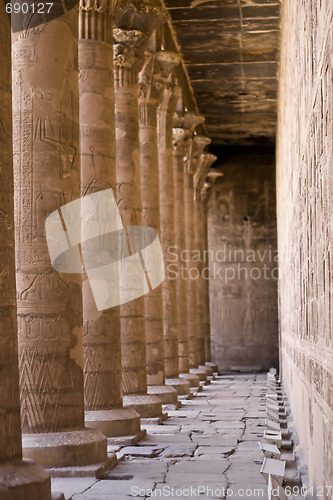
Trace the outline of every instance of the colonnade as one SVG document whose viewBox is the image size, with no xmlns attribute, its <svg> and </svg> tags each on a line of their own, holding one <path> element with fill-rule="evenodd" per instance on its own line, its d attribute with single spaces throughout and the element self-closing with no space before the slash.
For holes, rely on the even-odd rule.
<svg viewBox="0 0 333 500">
<path fill-rule="evenodd" d="M 205 119 L 186 105 L 185 90 L 178 81 L 180 54 L 169 50 L 161 26 L 170 21 L 168 11 L 156 0 L 90 2 L 81 0 L 79 6 L 50 21 L 11 35 L 9 21 L 2 2 L 0 6 L 1 35 L 0 42 L 0 340 L 1 379 L 0 384 L 0 433 L 2 444 L 0 451 L 0 498 L 50 499 L 50 478 L 42 467 L 53 470 L 79 466 L 107 468 L 115 457 L 107 453 L 107 443 L 135 442 L 145 433 L 141 428 L 142 419 L 160 421 L 166 418 L 162 404 L 177 404 L 179 398 L 191 397 L 191 388 L 200 386 L 214 370 L 210 361 L 209 298 L 208 281 L 199 274 L 206 265 L 203 258 L 207 243 L 207 174 L 216 157 L 204 151 L 210 140 L 196 131 Z M 135 226 L 152 226 L 159 234 L 165 267 L 165 278 L 162 284 L 140 297 L 103 310 L 97 308 L 90 283 L 88 266 L 81 272 L 59 272 L 52 267 L 45 231 L 45 218 L 58 210 L 67 239 L 73 221 L 59 210 L 64 205 L 110 188 L 114 193 L 125 235 L 121 241 L 128 243 L 128 228 Z M 105 235 L 93 243 L 78 245 L 86 260 L 107 253 L 110 241 Z M 81 230 L 82 242 L 101 215 L 93 211 L 86 211 Z M 126 244 L 119 244 L 119 259 L 126 259 L 131 252 Z M 190 256 L 199 249 L 199 260 L 183 259 L 185 249 Z M 121 280 L 114 287 L 127 287 Z M 185 263 L 187 274 L 181 272 Z"/>
</svg>

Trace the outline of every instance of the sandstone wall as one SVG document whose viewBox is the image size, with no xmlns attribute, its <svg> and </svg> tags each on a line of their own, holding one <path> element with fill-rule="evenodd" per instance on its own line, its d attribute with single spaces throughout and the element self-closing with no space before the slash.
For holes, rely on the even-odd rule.
<svg viewBox="0 0 333 500">
<path fill-rule="evenodd" d="M 209 201 L 208 231 L 210 255 L 210 291 L 212 359 L 223 369 L 228 369 L 234 366 L 259 366 L 266 369 L 273 365 L 277 365 L 278 338 L 277 333 L 277 285 L 278 269 L 276 245 L 275 184 L 275 162 L 274 153 L 271 149 L 259 151 L 247 148 L 230 151 L 224 148 L 220 168 L 224 176 L 217 181 L 212 190 Z"/>
<path fill-rule="evenodd" d="M 333 337 L 332 327 L 333 299 L 332 294 L 333 186 L 332 128 L 333 106 L 332 62 L 333 44 L 333 5 L 331 0 L 312 1 L 284 0 L 282 11 L 282 34 L 277 162 L 278 241 L 280 262 L 280 287 L 279 294 L 282 373 L 291 404 L 302 450 L 308 462 L 311 482 L 320 488 L 315 492 L 319 497 L 323 497 L 320 487 L 333 485 Z M 332 490 L 325 498 L 333 498 Z"/>
</svg>

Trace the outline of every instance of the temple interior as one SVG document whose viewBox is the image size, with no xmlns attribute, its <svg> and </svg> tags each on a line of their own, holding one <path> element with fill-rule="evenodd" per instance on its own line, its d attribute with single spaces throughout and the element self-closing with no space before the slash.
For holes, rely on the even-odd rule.
<svg viewBox="0 0 333 500">
<path fill-rule="evenodd" d="M 333 0 L 53 0 L 4 0 L 0 10 L 0 500 L 128 500 L 133 497 L 277 500 L 333 500 Z"/>
</svg>

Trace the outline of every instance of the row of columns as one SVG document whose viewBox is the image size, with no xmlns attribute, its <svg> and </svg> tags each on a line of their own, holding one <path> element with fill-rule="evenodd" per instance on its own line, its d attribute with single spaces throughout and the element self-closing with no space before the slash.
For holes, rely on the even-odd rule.
<svg viewBox="0 0 333 500">
<path fill-rule="evenodd" d="M 0 255 L 0 316 L 1 402 L 0 433 L 3 444 L 0 453 L 0 490 L 5 500 L 19 497 L 50 499 L 50 479 L 44 470 L 33 462 L 22 461 L 22 455 L 50 469 L 74 466 L 108 466 L 107 444 L 120 442 L 125 435 L 138 440 L 143 433 L 139 418 L 163 420 L 162 403 L 177 403 L 177 396 L 187 397 L 214 369 L 204 363 L 210 361 L 208 280 L 184 278 L 181 272 L 184 248 L 190 256 L 198 248 L 202 257 L 207 246 L 207 220 L 204 181 L 215 156 L 203 152 L 210 140 L 196 135 L 195 128 L 204 121 L 200 115 L 184 111 L 175 113 L 181 102 L 181 90 L 175 80 L 174 71 L 180 61 L 179 54 L 157 49 L 155 30 L 169 19 L 168 11 L 156 0 L 125 2 L 106 0 L 96 5 L 85 0 L 80 0 L 80 5 L 54 20 L 12 35 L 11 47 L 9 20 L 1 3 L 0 100 Z M 167 275 L 162 284 L 142 297 L 109 309 L 97 310 L 86 269 L 82 274 L 58 273 L 51 265 L 45 233 L 45 221 L 48 216 L 70 202 L 110 188 L 114 191 L 126 242 L 130 226 L 153 226 L 159 233 Z M 109 239 L 105 237 L 81 247 L 81 252 L 87 259 L 108 252 Z M 87 228 L 99 223 L 96 212 L 85 213 L 82 242 Z M 170 249 L 175 249 L 177 274 L 174 280 L 169 269 Z M 186 258 L 187 276 L 204 264 L 202 260 L 197 264 Z M 119 258 L 127 258 L 131 250 L 121 244 Z M 67 235 L 72 222 L 62 215 L 63 229 Z"/>
</svg>

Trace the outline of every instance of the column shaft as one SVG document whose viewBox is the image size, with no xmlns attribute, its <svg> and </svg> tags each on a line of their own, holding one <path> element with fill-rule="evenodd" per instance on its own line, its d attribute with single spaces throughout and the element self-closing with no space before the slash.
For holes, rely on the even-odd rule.
<svg viewBox="0 0 333 500">
<path fill-rule="evenodd" d="M 185 233 L 186 229 L 185 222 L 185 210 L 184 185 L 185 167 L 184 163 L 185 149 L 183 143 L 184 137 L 187 132 L 182 129 L 174 129 L 174 150 L 173 162 L 174 204 L 175 248 L 176 246 L 177 261 L 175 264 L 171 264 L 177 273 L 176 280 L 177 323 L 178 327 L 179 357 L 179 373 L 189 373 L 189 345 L 187 315 L 187 282 L 183 275 L 183 267 L 185 263 L 184 252 L 186 248 Z M 175 135 L 178 130 L 181 137 Z"/>
<path fill-rule="evenodd" d="M 54 467 L 102 462 L 106 457 L 106 440 L 99 432 L 84 430 L 81 275 L 60 274 L 54 270 L 50 262 L 45 230 L 45 220 L 53 212 L 80 196 L 80 165 L 78 109 L 77 34 L 78 9 L 74 8 L 63 16 L 34 28 L 25 30 L 23 35 L 13 34 L 13 118 L 15 191 L 16 251 L 18 297 L 18 322 L 21 395 L 24 455 L 35 459 L 45 466 Z M 66 445 L 73 450 L 70 455 L 66 450 Z"/>
<path fill-rule="evenodd" d="M 136 68 L 119 66 L 115 65 L 115 109 L 116 125 L 117 197 L 118 206 L 125 227 L 142 225 L 141 199 L 140 192 L 140 151 L 139 128 L 138 81 L 138 72 Z M 142 297 L 120 306 L 121 343 L 122 353 L 123 389 L 125 395 L 146 394 L 147 390 L 145 329 L 144 320 L 144 298 Z M 144 33 L 140 34 L 144 39 Z"/>
<path fill-rule="evenodd" d="M 79 76 L 80 135 L 81 157 L 81 194 L 84 196 L 112 188 L 115 197 L 117 192 L 116 179 L 114 92 L 113 41 L 112 19 L 114 3 L 99 6 L 99 11 L 91 11 L 91 6 L 81 0 L 79 18 Z M 97 427 L 108 437 L 118 437 L 124 435 L 133 435 L 140 432 L 140 422 L 138 414 L 130 408 L 123 409 L 121 362 L 120 315 L 119 305 L 98 311 L 86 273 L 83 273 L 83 334 L 84 356 L 84 389 L 86 416 L 87 422 Z M 84 248 L 86 256 L 96 260 L 105 255 L 112 255 L 114 243 L 109 234 L 104 235 L 103 229 L 106 222 L 100 213 L 96 218 L 96 210 L 85 213 L 83 228 L 83 241 L 87 230 L 93 225 L 99 228 L 100 237 L 92 243 L 85 243 Z M 114 281 L 111 286 L 118 287 L 119 283 Z"/>
<path fill-rule="evenodd" d="M 115 102 L 116 136 L 117 188 L 117 203 L 125 227 L 142 225 L 140 152 L 139 107 L 138 73 L 142 67 L 144 52 L 148 39 L 148 35 L 138 30 L 132 29 L 114 29 L 115 47 L 114 59 L 115 67 Z M 123 388 L 125 396 L 124 401 L 132 406 L 143 417 L 162 417 L 161 401 L 156 397 L 147 395 L 146 342 L 144 307 L 144 296 L 121 305 L 120 312 Z"/>
<path fill-rule="evenodd" d="M 203 222 L 202 218 L 201 195 L 197 190 L 195 194 L 194 209 L 195 245 L 198 255 L 197 269 L 196 290 L 197 312 L 197 323 L 198 345 L 198 362 L 199 366 L 205 364 L 205 337 L 204 314 L 204 280 L 202 275 L 203 265 L 203 256 L 204 252 L 203 239 Z"/>
<path fill-rule="evenodd" d="M 173 386 L 177 391 L 179 395 L 186 396 L 190 394 L 190 383 L 186 380 L 179 377 L 179 352 L 177 306 L 177 292 L 176 281 L 173 277 L 169 264 L 170 253 L 175 249 L 174 200 L 173 152 L 173 117 L 176 106 L 180 96 L 180 91 L 178 86 L 170 87 L 166 89 L 164 101 L 160 109 L 159 116 L 159 172 L 160 194 L 161 240 L 164 260 L 167 265 L 166 270 L 166 276 L 162 285 L 163 305 L 163 322 L 165 353 L 165 361 L 166 383 Z"/>
<path fill-rule="evenodd" d="M 109 12 L 92 12 L 85 10 L 82 4 L 79 16 L 79 79 L 81 154 L 81 192 L 83 196 L 110 188 L 116 192 L 115 138 L 114 97 L 112 26 L 112 18 Z M 86 410 L 105 410 L 122 407 L 120 327 L 119 306 L 98 312 L 86 274 L 83 275 L 83 321 L 84 343 L 84 376 L 85 406 Z M 84 220 L 83 234 L 88 223 L 102 224 L 103 221 L 94 220 L 94 212 L 89 220 Z M 93 40 L 91 26 L 96 18 L 99 22 Z M 103 238 L 99 243 L 103 252 Z M 102 29 L 106 25 L 106 32 Z"/>
<path fill-rule="evenodd" d="M 210 310 L 209 287 L 209 272 L 205 271 L 203 278 L 204 278 L 203 283 L 204 287 L 203 292 L 203 317 L 204 327 L 205 349 L 205 362 L 211 362 L 211 348 L 210 325 Z M 208 247 L 208 239 L 207 216 L 207 201 L 204 195 L 201 195 L 201 205 L 203 228 L 203 249 L 204 251 L 203 268 L 207 270 L 209 266 L 208 253 L 207 255 Z"/>
<path fill-rule="evenodd" d="M 171 247 L 175 247 L 174 209 L 173 164 L 173 150 L 172 137 L 173 115 L 177 101 L 177 99 L 171 99 L 168 108 L 160 111 L 160 122 L 159 132 L 160 136 L 159 149 L 160 219 L 161 217 L 161 241 L 164 258 L 166 263 Z M 177 314 L 176 291 L 176 281 L 172 279 L 169 275 L 168 269 L 166 269 L 166 276 L 162 285 L 163 305 L 163 319 L 165 362 L 165 372 L 167 378 L 178 378 L 179 374 L 178 349 Z"/>
<path fill-rule="evenodd" d="M 210 375 L 213 375 L 213 367 L 206 365 L 206 316 L 209 312 L 206 301 L 207 297 L 205 294 L 207 289 L 205 281 L 208 279 L 208 273 L 204 270 L 206 266 L 206 256 L 207 232 L 205 235 L 205 227 L 203 209 L 202 190 L 209 168 L 216 158 L 214 155 L 204 152 L 205 147 L 210 143 L 210 139 L 204 136 L 196 135 L 193 140 L 194 146 L 193 155 L 195 162 L 194 182 L 195 196 L 194 206 L 195 210 L 195 232 L 196 248 L 199 256 L 197 264 L 198 268 L 198 278 L 196 281 L 197 305 L 198 335 L 198 356 L 199 368 L 205 371 Z"/>
<path fill-rule="evenodd" d="M 160 234 L 159 189 L 158 154 L 157 119 L 157 101 L 148 102 L 145 100 L 141 100 L 140 105 L 140 135 L 141 181 L 142 203 L 142 225 L 154 227 Z M 162 287 L 160 286 L 149 292 L 144 298 L 145 314 L 145 325 L 147 348 L 147 380 L 149 385 L 163 385 L 165 380 L 164 359 L 163 328 L 163 312 Z"/>
<path fill-rule="evenodd" d="M 185 174 L 185 232 L 186 248 L 189 255 L 187 265 L 187 315 L 189 339 L 189 358 L 190 368 L 197 368 L 199 360 L 198 357 L 198 335 L 197 312 L 196 279 L 195 281 L 196 271 L 196 265 L 193 261 L 193 253 L 195 249 L 194 204 L 193 172 L 192 174 L 187 167 Z"/>
<path fill-rule="evenodd" d="M 0 455 L 0 485 L 1 497 L 5 500 L 22 500 L 26 498 L 39 498 L 43 500 L 51 500 L 50 478 L 46 472 L 34 463 L 22 461 L 22 452 L 19 385 L 17 339 L 16 298 L 14 240 L 14 200 L 12 145 L 11 64 L 10 24 L 5 9 L 5 4 L 0 4 L 0 22 L 1 26 L 0 43 L 0 376 L 0 434 L 1 438 Z"/>
</svg>

